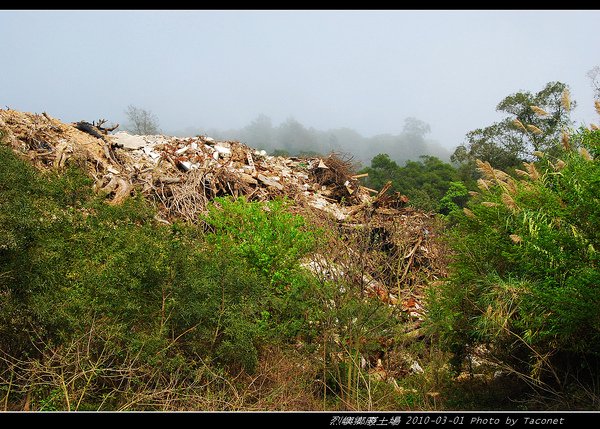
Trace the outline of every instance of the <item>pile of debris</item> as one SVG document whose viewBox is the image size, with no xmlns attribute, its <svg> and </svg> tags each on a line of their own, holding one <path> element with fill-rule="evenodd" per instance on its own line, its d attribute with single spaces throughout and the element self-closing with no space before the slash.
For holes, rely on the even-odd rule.
<svg viewBox="0 0 600 429">
<path fill-rule="evenodd" d="M 348 238 L 357 231 L 368 232 L 363 251 L 349 250 L 345 252 L 346 258 L 362 258 L 368 278 L 364 281 L 366 289 L 394 305 L 401 303 L 411 310 L 420 309 L 421 285 L 439 278 L 445 274 L 445 253 L 434 238 L 435 220 L 433 215 L 415 211 L 407 206 L 408 199 L 398 193 L 389 193 L 389 184 L 378 192 L 361 185 L 351 159 L 334 153 L 323 157 L 303 158 L 270 156 L 264 151 L 256 150 L 236 141 L 218 141 L 206 136 L 181 138 L 158 135 L 133 135 L 123 132 L 108 134 L 118 126 L 104 128 L 105 120 L 91 123 L 82 121 L 68 125 L 44 113 L 35 114 L 9 110 L 0 110 L 0 127 L 4 143 L 26 156 L 39 168 L 63 168 L 69 161 L 83 166 L 94 179 L 96 191 L 105 193 L 110 204 L 118 204 L 134 192 L 139 192 L 156 203 L 161 221 L 170 222 L 177 218 L 197 223 L 200 214 L 206 211 L 207 203 L 218 196 L 243 196 L 250 201 L 263 201 L 285 196 L 293 200 L 297 207 L 331 223 Z M 348 262 L 340 260 L 335 262 L 347 267 Z"/>
<path fill-rule="evenodd" d="M 158 135 L 148 136 L 131 135 L 123 132 L 108 135 L 101 126 L 105 121 L 99 121 L 99 126 L 82 121 L 74 124 L 65 124 L 44 113 L 40 115 L 9 110 L 0 110 L 0 126 L 9 144 L 15 149 L 28 155 L 37 166 L 63 167 L 69 158 L 84 164 L 96 181 L 96 189 L 105 192 L 112 204 L 118 204 L 135 189 L 157 202 L 162 216 L 168 221 L 178 218 L 196 222 L 199 214 L 205 211 L 207 201 L 222 195 L 243 196 L 252 201 L 266 200 L 286 195 L 302 205 L 308 205 L 331 214 L 338 220 L 346 220 L 355 204 L 368 204 L 370 190 L 359 185 L 357 177 L 352 175 L 352 162 L 335 154 L 320 158 L 291 158 L 268 156 L 265 151 L 255 150 L 237 141 L 218 141 L 206 136 L 181 138 Z"/>
</svg>

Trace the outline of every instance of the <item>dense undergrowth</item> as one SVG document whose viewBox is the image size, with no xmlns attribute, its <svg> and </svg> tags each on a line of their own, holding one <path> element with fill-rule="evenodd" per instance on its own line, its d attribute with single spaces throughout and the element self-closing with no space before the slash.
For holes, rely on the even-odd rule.
<svg viewBox="0 0 600 429">
<path fill-rule="evenodd" d="M 0 312 L 0 385 L 5 409 L 65 410 L 210 409 L 272 409 L 377 408 L 370 381 L 356 360 L 376 347 L 381 337 L 392 337 L 401 320 L 391 316 L 393 309 L 375 299 L 365 299 L 363 291 L 340 277 L 335 282 L 313 276 L 301 263 L 302 259 L 324 242 L 325 232 L 311 228 L 301 216 L 290 214 L 285 199 L 260 204 L 224 198 L 216 199 L 199 225 L 176 223 L 168 226 L 154 220 L 154 209 L 141 197 L 130 198 L 121 205 L 109 205 L 92 192 L 90 179 L 74 165 L 63 172 L 39 172 L 4 146 L 0 151 L 0 290 L 2 301 Z M 381 382 L 387 395 L 391 387 Z"/>
<path fill-rule="evenodd" d="M 262 203 L 218 197 L 198 224 L 157 222 L 153 207 L 141 197 L 128 198 L 122 205 L 110 205 L 92 191 L 91 180 L 75 165 L 62 172 L 39 172 L 4 146 L 0 146 L 0 405 L 3 409 L 58 410 L 392 410 L 598 408 L 598 393 L 593 387 L 598 375 L 599 332 L 598 283 L 598 237 L 599 205 L 598 131 L 579 130 L 558 159 L 542 155 L 514 178 L 481 162 L 481 192 L 471 200 L 463 213 L 456 204 L 448 204 L 447 237 L 455 256 L 449 280 L 430 288 L 427 336 L 409 339 L 404 332 L 406 317 L 401 310 L 366 295 L 356 275 L 319 276 L 305 268 L 310 254 L 332 255 L 340 251 L 339 231 L 310 223 L 305 217 L 291 213 L 286 199 Z M 478 356 L 485 363 L 473 365 Z"/>
<path fill-rule="evenodd" d="M 536 152 L 537 162 L 524 163 L 523 170 L 517 169 L 513 176 L 492 167 L 489 163 L 479 162 L 479 168 L 483 176 L 479 181 L 479 193 L 473 197 L 463 211 L 454 211 L 450 217 L 453 224 L 447 235 L 455 251 L 450 277 L 441 288 L 430 289 L 430 323 L 433 331 L 442 338 L 443 349 L 453 352 L 455 366 L 459 366 L 474 349 L 485 347 L 490 359 L 506 372 L 517 376 L 533 388 L 537 401 L 547 407 L 557 407 L 561 409 L 598 408 L 600 396 L 597 383 L 600 352 L 600 302 L 598 298 L 600 283 L 600 198 L 600 166 L 598 158 L 600 147 L 600 132 L 582 129 L 563 139 L 562 149 L 555 148 L 554 155 Z"/>
</svg>

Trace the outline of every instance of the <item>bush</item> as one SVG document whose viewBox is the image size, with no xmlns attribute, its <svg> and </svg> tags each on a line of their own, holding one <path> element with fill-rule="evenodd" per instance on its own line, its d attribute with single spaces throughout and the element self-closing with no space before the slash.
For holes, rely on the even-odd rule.
<svg viewBox="0 0 600 429">
<path fill-rule="evenodd" d="M 310 311 L 314 302 L 311 291 L 313 286 L 311 278 L 300 266 L 300 260 L 315 248 L 317 232 L 310 228 L 302 217 L 289 212 L 290 201 L 277 200 L 264 203 L 256 202 L 247 202 L 243 199 L 218 198 L 208 207 L 209 213 L 203 219 L 209 228 L 206 240 L 213 245 L 217 253 L 233 259 L 243 259 L 243 266 L 249 267 L 252 272 L 261 279 L 264 288 L 257 302 L 260 306 L 259 319 L 265 335 L 282 338 L 292 338 L 303 333 L 307 328 L 307 320 L 306 313 Z"/>
<path fill-rule="evenodd" d="M 257 270 L 262 274 L 270 277 L 275 287 L 297 268 L 298 261 L 312 249 L 315 243 L 314 232 L 310 230 L 302 217 L 288 212 L 290 202 L 285 200 L 277 200 L 264 203 L 250 203 L 241 198 L 235 199 L 225 197 L 217 199 L 208 206 L 209 213 L 203 220 L 210 228 L 210 233 L 207 237 L 209 242 L 213 243 L 219 247 L 233 249 Z"/>
<path fill-rule="evenodd" d="M 189 371 L 199 362 L 225 365 L 231 369 L 252 371 L 257 363 L 260 347 L 268 338 L 289 341 L 302 333 L 306 326 L 306 311 L 311 308 L 310 277 L 299 268 L 299 261 L 312 247 L 315 238 L 301 217 L 287 213 L 288 204 L 282 201 L 264 204 L 222 200 L 211 206 L 206 222 L 214 230 L 205 235 L 197 226 L 178 224 L 166 226 L 155 223 L 153 208 L 139 195 L 117 206 L 106 205 L 101 197 L 93 197 L 90 178 L 76 168 L 55 172 L 41 173 L 17 157 L 10 149 L 2 147 L 0 153 L 0 289 L 3 301 L 0 311 L 0 344 L 3 351 L 13 357 L 39 356 L 47 350 L 70 344 L 89 331 L 106 332 L 106 340 L 97 346 L 110 351 L 117 365 L 136 355 L 139 363 L 166 369 L 176 367 L 183 361 Z"/>
<path fill-rule="evenodd" d="M 470 201 L 447 237 L 456 254 L 449 280 L 441 287 L 430 292 L 430 324 L 443 338 L 446 348 L 454 352 L 458 362 L 468 350 L 478 344 L 487 344 L 499 360 L 537 380 L 544 380 L 549 373 L 558 383 L 560 368 L 566 356 L 600 356 L 600 305 L 597 288 L 600 283 L 599 255 L 600 243 L 600 163 L 596 154 L 600 146 L 600 132 L 583 129 L 571 138 L 572 142 L 581 142 L 581 149 L 564 151 L 561 159 L 543 156 L 537 164 L 525 164 L 525 170 L 516 170 L 518 178 L 494 169 L 487 163 L 478 163 L 484 177 L 479 182 L 481 192 Z"/>
<path fill-rule="evenodd" d="M 70 234 L 78 215 L 64 202 L 76 200 L 83 201 L 90 196 L 89 179 L 76 169 L 68 169 L 61 178 L 52 173 L 42 174 L 14 154 L 11 149 L 3 146 L 0 150 L 0 290 L 3 302 L 0 312 L 0 335 L 3 351 L 20 355 L 37 352 L 29 337 L 32 330 L 43 339 L 48 339 L 48 316 L 53 316 L 54 310 L 46 297 L 53 292 L 54 285 L 52 279 L 64 274 L 60 248 L 64 238 Z"/>
<path fill-rule="evenodd" d="M 448 215 L 455 212 L 459 211 L 465 205 L 468 200 L 468 190 L 463 182 L 450 182 L 448 190 L 444 196 L 440 201 L 439 206 L 439 212 L 444 215 Z"/>
</svg>

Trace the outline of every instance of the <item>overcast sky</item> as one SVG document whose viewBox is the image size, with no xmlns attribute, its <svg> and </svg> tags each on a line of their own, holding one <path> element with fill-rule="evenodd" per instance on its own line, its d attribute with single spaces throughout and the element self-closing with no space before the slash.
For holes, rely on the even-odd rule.
<svg viewBox="0 0 600 429">
<path fill-rule="evenodd" d="M 124 109 L 130 104 L 150 110 L 158 116 L 162 130 L 173 131 L 188 127 L 226 129 L 243 127 L 262 113 L 272 118 L 274 127 L 291 116 L 307 127 L 323 130 L 348 126 L 365 136 L 401 133 L 405 117 L 415 117 L 431 125 L 430 138 L 451 149 L 462 143 L 467 132 L 502 119 L 494 108 L 504 97 L 520 90 L 539 92 L 550 80 L 567 83 L 578 105 L 572 116 L 579 123 L 600 122 L 593 108 L 593 92 L 586 73 L 600 62 L 600 10 L 511 11 L 429 10 L 330 10 L 270 11 L 258 10 L 122 11 L 0 11 L 0 106 L 31 112 L 45 112 L 66 122 L 104 118 L 112 122 L 125 122 Z"/>
</svg>

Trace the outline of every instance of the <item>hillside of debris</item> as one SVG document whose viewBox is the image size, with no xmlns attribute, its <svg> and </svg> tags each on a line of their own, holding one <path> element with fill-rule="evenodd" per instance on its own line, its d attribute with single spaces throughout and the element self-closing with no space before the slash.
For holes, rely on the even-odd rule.
<svg viewBox="0 0 600 429">
<path fill-rule="evenodd" d="M 45 113 L 39 114 L 0 109 L 0 128 L 5 134 L 4 141 L 39 168 L 61 169 L 70 162 L 83 167 L 94 180 L 94 190 L 106 194 L 107 203 L 116 205 L 137 191 L 155 204 L 161 221 L 167 223 L 177 219 L 196 223 L 209 202 L 220 196 L 244 197 L 247 201 L 266 201 L 285 197 L 293 201 L 295 211 L 305 214 L 318 223 L 335 224 L 346 236 L 363 227 L 369 228 L 366 266 L 370 267 L 366 286 L 396 304 L 404 292 L 411 291 L 403 300 L 410 303 L 418 302 L 425 282 L 434 281 L 445 275 L 445 253 L 436 240 L 434 215 L 417 211 L 407 206 L 408 198 L 400 193 L 388 193 L 389 185 L 377 192 L 362 185 L 349 155 L 332 153 L 325 157 L 304 158 L 271 156 L 237 141 L 217 141 L 207 136 L 182 138 L 159 135 L 132 135 L 125 132 L 108 133 L 102 126 L 105 121 L 66 124 Z M 348 249 L 345 258 L 351 260 L 357 258 L 356 249 Z M 313 269 L 320 263 L 318 258 L 309 264 Z M 335 262 L 346 266 L 352 262 L 339 260 Z"/>
<path fill-rule="evenodd" d="M 65 266 L 65 273 L 55 269 L 57 290 L 90 297 L 71 301 L 59 294 L 48 297 L 68 306 L 83 305 L 83 311 L 97 312 L 103 297 L 99 284 L 121 297 L 105 301 L 109 313 L 113 307 L 153 309 L 151 304 L 135 304 L 127 299 L 148 299 L 146 295 L 130 295 L 128 281 L 162 285 L 158 296 L 162 327 L 178 322 L 172 332 L 149 333 L 139 309 L 122 335 L 142 335 L 142 339 L 118 344 L 128 349 L 149 338 L 169 342 L 165 349 L 179 354 L 205 370 L 213 367 L 189 355 L 195 347 L 214 347 L 214 362 L 227 364 L 228 371 L 239 371 L 238 360 L 249 380 L 248 389 L 256 382 L 248 368 L 258 368 L 272 374 L 272 357 L 284 353 L 276 365 L 285 364 L 293 352 L 298 362 L 311 362 L 301 379 L 310 384 L 325 398 L 339 398 L 324 408 L 356 409 L 365 406 L 362 398 L 353 399 L 355 388 L 347 383 L 384 383 L 383 407 L 389 406 L 389 390 L 405 395 L 402 379 L 410 374 L 421 376 L 424 349 L 417 346 L 426 337 L 422 325 L 426 314 L 425 289 L 446 276 L 448 252 L 438 235 L 441 228 L 435 215 L 410 208 L 406 195 L 390 191 L 389 183 L 378 192 L 362 185 L 351 156 L 335 153 L 319 157 L 275 157 L 236 141 L 218 141 L 206 135 L 184 138 L 161 135 L 133 135 L 103 126 L 107 121 L 66 123 L 47 115 L 0 109 L 1 142 L 38 171 L 61 175 L 74 166 L 91 178 L 93 192 L 107 208 L 118 208 L 140 196 L 154 208 L 155 229 L 141 220 L 114 221 L 125 212 L 96 222 L 94 216 L 103 216 L 101 208 L 68 209 L 50 216 L 80 216 L 70 232 L 54 231 L 65 244 L 60 263 L 51 256 L 60 250 L 22 250 Z M 205 330 L 215 329 L 212 335 L 195 339 L 189 332 L 202 330 L 188 316 L 172 321 L 166 310 L 200 300 L 196 312 L 216 297 L 213 280 L 197 283 L 203 294 L 186 289 L 196 281 L 187 277 L 206 263 L 226 265 L 216 270 L 226 277 L 229 263 L 235 266 L 231 280 L 231 308 L 221 305 L 208 313 L 223 311 L 216 321 L 206 321 Z M 38 358 L 25 362 L 13 354 L 0 359 L 1 380 L 19 375 L 23 391 L 15 397 L 28 401 L 32 373 L 42 386 L 55 386 L 44 378 L 61 365 L 47 368 L 48 373 L 23 369 L 39 365 Z M 36 343 L 49 365 L 56 359 L 70 360 L 75 350 L 77 362 L 88 362 L 79 336 L 65 349 L 47 349 Z M 257 346 L 263 328 L 280 330 L 289 323 L 296 327 L 284 336 L 294 347 Z M 190 409 L 193 404 L 164 405 L 162 396 L 155 405 L 129 404 L 127 409 Z M 90 316 L 91 327 L 74 325 L 85 336 L 97 336 L 96 317 L 113 326 L 109 316 Z M 295 262 L 295 249 L 315 239 L 317 233 L 319 244 Z M 295 401 L 278 404 L 285 409 L 313 409 L 323 406 Z M 308 231 L 280 212 L 280 200 L 291 214 L 307 221 Z M 251 306 L 255 295 L 244 295 L 246 281 L 266 296 Z M 231 316 L 231 326 L 224 328 L 222 318 L 243 308 L 256 313 Z M 239 409 L 271 409 L 252 396 L 251 404 L 239 405 Z M 16 335 L 15 351 L 22 347 L 22 335 L 10 328 L 6 338 Z M 147 383 L 163 383 L 163 372 L 151 372 Z M 289 380 L 271 381 L 275 392 L 293 382 Z M 158 394 L 146 384 L 137 398 Z M 164 268 L 146 281 L 143 272 L 154 272 L 157 266 Z M 312 274 L 311 281 L 296 272 L 298 267 Z M 50 219 L 39 231 L 56 228 Z M 191 277 L 197 280 L 209 275 L 201 271 Z M 33 274 L 24 272 L 22 282 L 29 282 Z M 226 409 L 212 402 L 206 409 Z M 73 390 L 83 398 L 87 388 L 77 389 Z M 417 344 L 415 353 L 409 352 L 408 344 Z M 123 370 L 123 379 L 130 383 L 129 372 Z M 302 393 L 314 398 L 313 387 Z M 192 238 L 202 230 L 207 238 Z M 186 230 L 190 235 L 178 237 L 177 232 Z M 237 300 L 247 301 L 244 307 L 237 307 Z M 73 380 L 81 375 L 75 365 Z M 134 365 L 127 356 L 122 365 Z M 99 386 L 108 381 L 98 375 Z M 23 230 L 17 218 L 15 230 Z M 167 273 L 180 271 L 179 278 Z M 265 221 L 265 210 L 273 219 Z M 22 256 L 14 256 L 15 267 Z M 222 204 L 223 214 L 214 211 Z M 243 335 L 254 338 L 249 344 Z M 273 251 L 263 248 L 273 243 Z"/>
</svg>

